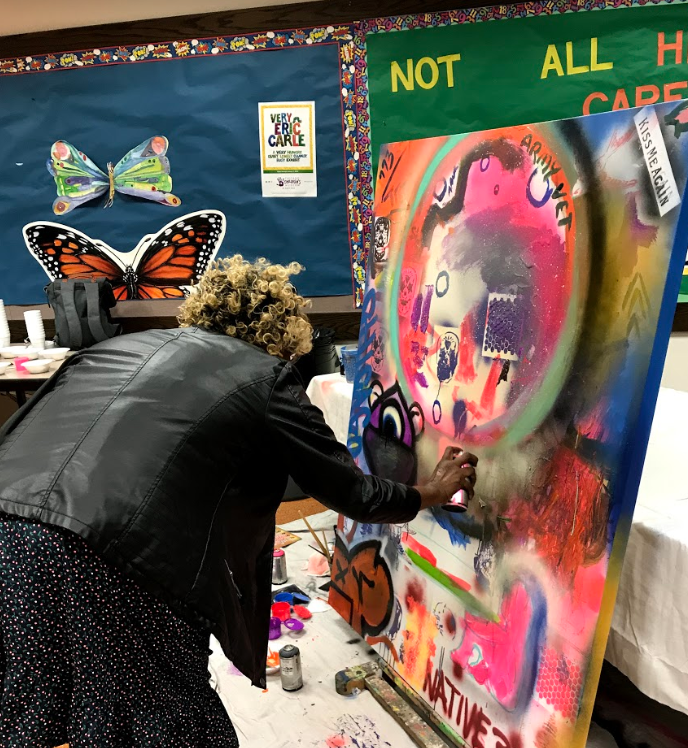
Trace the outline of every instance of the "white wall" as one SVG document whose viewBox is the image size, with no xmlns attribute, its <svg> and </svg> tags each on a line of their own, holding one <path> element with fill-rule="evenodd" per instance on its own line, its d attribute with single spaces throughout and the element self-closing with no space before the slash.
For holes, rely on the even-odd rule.
<svg viewBox="0 0 688 748">
<path fill-rule="evenodd" d="M 78 27 L 133 20 L 169 17 L 182 15 L 275 5 L 282 5 L 310 0 L 64 0 L 0 0 L 0 36 L 54 29 Z"/>
<path fill-rule="evenodd" d="M 688 333 L 675 333 L 671 336 L 662 381 L 662 386 L 677 390 L 688 391 Z"/>
</svg>

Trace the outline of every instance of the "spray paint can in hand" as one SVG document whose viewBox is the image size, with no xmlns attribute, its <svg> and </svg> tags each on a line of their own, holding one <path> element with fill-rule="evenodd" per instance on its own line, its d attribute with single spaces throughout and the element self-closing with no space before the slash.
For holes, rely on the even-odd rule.
<svg viewBox="0 0 688 748">
<path fill-rule="evenodd" d="M 278 549 L 273 551 L 273 553 L 272 585 L 280 585 L 286 583 L 288 578 L 287 573 L 286 556 L 284 550 Z"/>
<path fill-rule="evenodd" d="M 297 646 L 289 644 L 282 648 L 279 653 L 281 681 L 283 690 L 288 691 L 295 691 L 300 690 L 303 686 L 303 681 L 300 651 Z"/>
<path fill-rule="evenodd" d="M 466 491 L 461 489 L 451 497 L 450 501 L 442 505 L 444 510 L 453 513 L 464 513 L 468 507 L 468 495 Z"/>
<path fill-rule="evenodd" d="M 469 501 L 468 494 L 464 489 L 460 489 L 451 497 L 450 501 L 441 506 L 444 510 L 453 513 L 463 513 L 467 510 Z M 471 466 L 467 463 L 461 466 L 464 467 L 468 467 Z"/>
</svg>

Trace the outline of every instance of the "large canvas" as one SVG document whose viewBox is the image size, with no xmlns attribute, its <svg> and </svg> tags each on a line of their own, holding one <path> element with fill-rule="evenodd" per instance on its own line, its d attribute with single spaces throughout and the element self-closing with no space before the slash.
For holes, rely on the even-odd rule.
<svg viewBox="0 0 688 748">
<path fill-rule="evenodd" d="M 675 103 L 563 121 L 392 144 L 382 149 L 376 191 L 374 249 L 370 256 L 348 446 L 363 470 L 411 484 L 426 480 L 447 444 L 459 444 L 480 456 L 478 494 L 466 514 L 451 514 L 440 508 L 423 512 L 408 526 L 376 526 L 341 520 L 332 571 L 331 604 L 380 652 L 400 684 L 419 699 L 457 745 L 479 748 L 584 748 L 685 256 L 687 214 L 681 208 L 688 138 L 679 124 L 687 103 Z"/>
</svg>

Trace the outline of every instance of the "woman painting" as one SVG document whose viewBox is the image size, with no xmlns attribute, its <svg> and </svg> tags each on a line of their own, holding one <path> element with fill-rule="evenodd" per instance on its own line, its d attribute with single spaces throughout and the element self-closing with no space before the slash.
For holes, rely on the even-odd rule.
<svg viewBox="0 0 688 748">
<path fill-rule="evenodd" d="M 271 266 L 264 260 L 252 264 L 237 256 L 212 266 L 180 310 L 181 327 L 119 337 L 75 354 L 0 432 L 0 742 L 3 748 L 51 748 L 67 741 L 71 748 L 169 746 L 238 746 L 233 726 L 209 682 L 207 663 L 210 632 L 216 636 L 228 658 L 258 686 L 264 687 L 275 514 L 290 473 L 304 492 L 345 515 L 366 522 L 407 522 L 422 508 L 445 502 L 460 487 L 473 494 L 476 458 L 449 449 L 427 485 L 409 487 L 362 473 L 310 403 L 290 361 L 310 350 L 312 329 L 304 313 L 305 303 L 288 280 L 300 267 Z"/>
</svg>

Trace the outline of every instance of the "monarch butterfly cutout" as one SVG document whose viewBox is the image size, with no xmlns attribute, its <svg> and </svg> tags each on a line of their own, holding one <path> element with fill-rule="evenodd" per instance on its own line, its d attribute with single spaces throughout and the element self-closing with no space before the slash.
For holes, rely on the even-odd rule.
<svg viewBox="0 0 688 748">
<path fill-rule="evenodd" d="M 51 157 L 47 162 L 48 171 L 54 176 L 58 196 L 53 203 L 53 212 L 57 215 L 64 215 L 80 205 L 108 193 L 108 199 L 104 207 L 111 207 L 117 192 L 175 207 L 181 205 L 181 200 L 171 193 L 172 185 L 169 160 L 166 156 L 169 144 L 167 138 L 155 135 L 128 152 L 116 165 L 108 162 L 106 174 L 87 156 L 66 141 L 56 141 L 51 148 Z"/>
<path fill-rule="evenodd" d="M 93 239 L 73 228 L 52 222 L 31 222 L 23 228 L 24 240 L 30 252 L 39 262 L 51 280 L 75 278 L 106 277 L 111 281 L 116 300 L 183 298 L 192 284 L 198 280 L 217 253 L 225 235 L 226 219 L 221 211 L 207 210 L 188 214 L 169 223 L 156 234 L 144 236 L 135 249 L 127 253 L 118 252 L 103 242 Z"/>
</svg>

